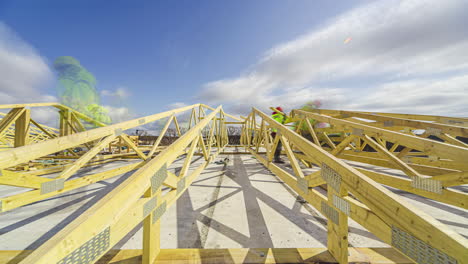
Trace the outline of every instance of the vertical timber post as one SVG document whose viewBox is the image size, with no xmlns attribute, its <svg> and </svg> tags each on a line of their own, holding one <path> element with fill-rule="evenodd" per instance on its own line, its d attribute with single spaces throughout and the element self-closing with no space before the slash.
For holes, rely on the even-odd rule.
<svg viewBox="0 0 468 264">
<path fill-rule="evenodd" d="M 59 112 L 60 116 L 60 136 L 66 136 L 70 134 L 71 134 L 71 129 L 70 125 L 71 121 L 71 112 L 68 110 L 62 110 Z"/>
<path fill-rule="evenodd" d="M 29 144 L 29 140 L 30 118 L 30 109 L 24 109 L 24 111 L 23 112 L 15 122 L 15 128 L 14 147 L 26 146 L 25 145 Z"/>
<path fill-rule="evenodd" d="M 160 237 L 161 223 L 161 219 L 159 219 L 153 223 L 153 219 L 154 217 L 153 213 L 149 213 L 149 214 L 143 221 L 143 249 L 142 264 L 153 264 L 157 257 L 160 252 Z M 156 207 L 160 205 L 161 197 L 161 188 L 159 187 L 154 194 L 151 187 L 145 192 L 144 197 L 155 197 L 156 201 Z"/>
<path fill-rule="evenodd" d="M 329 216 L 327 227 L 327 245 L 328 249 L 335 259 L 341 264 L 348 264 L 348 215 L 343 212 L 335 207 L 337 199 L 342 199 L 342 197 L 347 196 L 347 191 L 341 186 L 339 193 L 334 190 L 329 184 L 327 189 L 329 205 L 337 214 L 337 221 L 332 221 Z"/>
</svg>

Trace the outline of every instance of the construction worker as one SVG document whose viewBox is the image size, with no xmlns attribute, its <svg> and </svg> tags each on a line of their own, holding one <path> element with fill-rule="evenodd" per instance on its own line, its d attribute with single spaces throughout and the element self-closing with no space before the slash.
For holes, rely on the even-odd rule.
<svg viewBox="0 0 468 264">
<path fill-rule="evenodd" d="M 281 124 L 285 124 L 287 119 L 287 118 L 283 110 L 280 106 L 277 107 L 273 109 L 277 111 L 272 112 L 272 113 L 271 117 L 275 120 Z M 274 155 L 274 162 L 277 163 L 284 163 L 284 162 L 280 157 L 281 152 L 282 148 L 282 143 L 280 139 L 276 148 Z M 277 129 L 272 127 L 272 131 L 271 135 L 274 139 L 276 136 Z"/>
</svg>

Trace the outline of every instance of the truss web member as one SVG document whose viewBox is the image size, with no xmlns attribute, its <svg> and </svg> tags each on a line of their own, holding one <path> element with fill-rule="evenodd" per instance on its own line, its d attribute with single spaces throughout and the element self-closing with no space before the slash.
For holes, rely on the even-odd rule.
<svg viewBox="0 0 468 264">
<path fill-rule="evenodd" d="M 277 110 L 273 112 L 272 113 L 271 117 L 276 121 L 282 124 L 288 123 L 290 120 L 286 115 L 283 110 L 280 106 L 271 109 Z M 280 157 L 281 152 L 282 148 L 282 144 L 281 140 L 279 140 L 274 154 L 274 163 L 285 163 Z M 272 128 L 272 131 L 271 136 L 275 139 L 277 130 L 276 128 Z"/>
</svg>

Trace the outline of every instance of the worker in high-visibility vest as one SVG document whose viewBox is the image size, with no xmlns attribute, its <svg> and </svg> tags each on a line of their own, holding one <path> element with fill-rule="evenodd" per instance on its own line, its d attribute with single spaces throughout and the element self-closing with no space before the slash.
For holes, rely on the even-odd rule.
<svg viewBox="0 0 468 264">
<path fill-rule="evenodd" d="M 281 124 L 286 124 L 289 120 L 281 107 L 277 107 L 273 109 L 277 111 L 272 112 L 272 113 L 271 117 L 275 120 Z M 280 157 L 282 146 L 281 140 L 279 140 L 274 155 L 274 162 L 277 163 L 284 163 L 284 162 Z M 272 132 L 271 134 L 274 140 L 277 134 L 277 130 L 276 128 L 272 128 Z"/>
</svg>

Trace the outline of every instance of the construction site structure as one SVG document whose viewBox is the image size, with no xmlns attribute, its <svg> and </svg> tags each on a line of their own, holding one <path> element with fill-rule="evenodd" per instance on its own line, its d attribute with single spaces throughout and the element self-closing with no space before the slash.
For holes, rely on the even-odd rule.
<svg viewBox="0 0 468 264">
<path fill-rule="evenodd" d="M 468 207 L 468 197 L 466 186 L 468 179 L 468 118 L 336 110 L 292 110 L 289 115 L 290 124 L 280 124 L 269 115 L 255 108 L 245 117 L 238 117 L 225 113 L 222 107 L 213 108 L 203 104 L 192 105 L 111 125 L 105 125 L 61 104 L 55 103 L 0 105 L 0 109 L 7 111 L 0 121 L 0 187 L 16 187 L 12 193 L 2 192 L 0 199 L 0 223 L 5 214 L 13 214 L 17 210 L 126 173 L 129 175 L 113 189 L 37 247 L 23 250 L 0 250 L 0 263 L 222 263 L 439 263 L 468 264 L 468 239 L 449 226 L 403 199 L 398 193 L 410 193 L 448 207 L 458 209 L 466 214 Z M 223 154 L 249 156 L 264 166 L 306 203 L 312 206 L 326 221 L 326 248 L 261 248 L 169 249 L 161 248 L 161 218 L 211 163 Z M 354 221 L 390 247 L 379 248 L 357 248 L 349 246 L 349 221 Z M 129 132 L 151 123 L 166 120 L 157 139 L 151 144 L 141 144 L 137 136 L 130 136 Z M 36 122 L 31 112 L 44 107 L 56 109 L 60 126 L 56 129 Z M 141 224 L 143 233 L 141 249 L 114 249 L 115 245 Z M 77 171 L 123 160 L 132 161 L 114 168 L 79 177 Z M 165 134 L 172 125 L 177 133 L 177 139 L 168 145 L 161 144 Z M 229 126 L 239 127 L 240 134 L 239 143 L 230 143 Z M 277 164 L 272 161 L 278 143 L 282 143 L 282 156 L 286 164 Z M 180 122 L 183 117 L 187 127 L 182 130 Z M 180 165 L 176 171 L 170 169 L 177 161 Z M 467 221 L 455 224 L 468 228 Z M 221 159 L 221 163 L 228 164 L 229 159 Z"/>
</svg>

